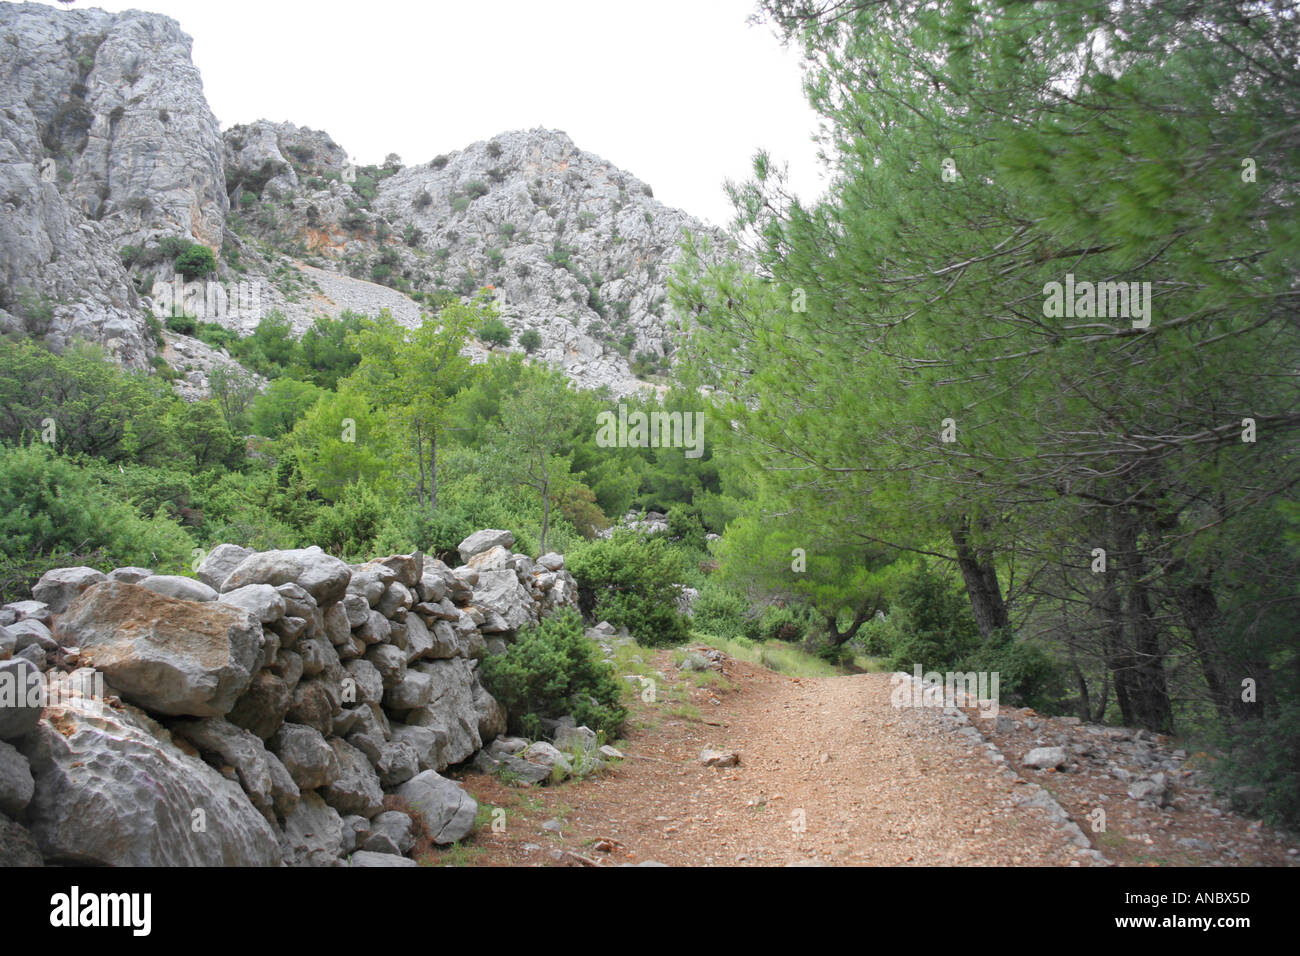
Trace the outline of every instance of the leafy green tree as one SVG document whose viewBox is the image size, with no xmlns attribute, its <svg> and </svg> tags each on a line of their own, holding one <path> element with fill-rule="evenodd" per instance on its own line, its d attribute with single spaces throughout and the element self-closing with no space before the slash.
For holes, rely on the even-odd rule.
<svg viewBox="0 0 1300 956">
<path fill-rule="evenodd" d="M 432 512 L 438 505 L 437 451 L 440 434 L 446 423 L 450 400 L 464 384 L 470 365 L 461 352 L 469 331 L 492 306 L 482 299 L 469 304 L 448 303 L 435 318 L 426 316 L 417 329 L 407 329 L 396 322 L 386 310 L 351 338 L 361 357 L 357 370 L 347 379 L 347 386 L 366 396 L 375 406 L 398 419 L 406 435 L 406 447 L 417 474 L 414 490 L 418 503 Z"/>
<path fill-rule="evenodd" d="M 174 452 L 174 436 L 170 425 L 176 418 L 168 412 L 181 404 L 165 383 L 141 373 L 128 371 L 110 360 L 95 346 L 77 345 L 58 355 L 29 340 L 20 342 L 0 341 L 0 440 L 14 443 L 49 438 L 54 447 L 63 453 L 97 456 L 109 461 L 166 462 Z"/>
<path fill-rule="evenodd" d="M 1240 571 L 1254 566 L 1265 606 L 1295 608 L 1290 556 L 1271 571 L 1255 560 L 1257 515 L 1300 481 L 1295 450 L 1300 391 L 1281 356 L 1295 352 L 1294 286 L 1300 231 L 1280 184 L 1296 181 L 1300 133 L 1267 118 L 1295 113 L 1297 19 L 1228 2 L 1113 5 L 1098 1 L 1065 5 L 881 3 L 851 5 L 774 1 L 764 7 L 781 32 L 805 51 L 810 101 L 823 117 L 834 176 L 826 200 L 807 205 L 791 199 L 768 156 L 757 157 L 754 180 L 731 192 L 761 278 L 720 264 L 698 243 L 673 289 L 679 311 L 693 317 L 689 381 L 717 389 L 718 408 L 775 511 L 814 497 L 841 539 L 930 555 L 960 572 L 982 642 L 991 648 L 1013 627 L 1025 638 L 1056 637 L 1058 653 L 1073 661 L 1082 709 L 1104 714 L 1109 694 L 1124 722 L 1168 731 L 1179 697 L 1231 721 L 1260 719 L 1278 706 L 1288 653 L 1263 630 L 1241 631 Z M 1062 293 L 1076 281 L 1111 284 L 1104 303 Z M 1250 708 L 1235 699 L 1243 675 L 1267 689 Z M 1184 651 L 1198 663 L 1198 681 L 1166 663 Z"/>
<path fill-rule="evenodd" d="M 520 346 L 530 355 L 542 345 L 542 339 L 540 334 L 534 329 L 530 328 L 521 333 L 518 341 Z"/>
<path fill-rule="evenodd" d="M 217 364 L 211 370 L 208 377 L 211 397 L 216 401 L 228 426 L 233 432 L 241 433 L 248 424 L 248 410 L 258 394 L 258 389 L 253 379 L 236 366 Z"/>
<path fill-rule="evenodd" d="M 477 335 L 480 340 L 492 346 L 506 347 L 510 344 L 512 337 L 511 330 L 498 318 L 494 316 L 485 321 L 477 330 Z"/>
<path fill-rule="evenodd" d="M 570 439 L 570 431 L 575 425 L 573 404 L 568 401 L 568 385 L 561 375 L 548 375 L 528 382 L 502 403 L 499 429 L 491 441 L 493 466 L 495 473 L 505 479 L 533 490 L 541 503 L 542 515 L 539 542 L 541 551 L 547 550 L 551 518 L 552 496 L 562 477 L 568 475 L 568 462 L 559 455 Z"/>
<path fill-rule="evenodd" d="M 345 310 L 337 320 L 324 315 L 318 317 L 300 340 L 298 358 L 300 365 L 294 371 L 321 388 L 334 389 L 339 379 L 351 373 L 360 362 L 360 354 L 349 341 L 349 334 L 356 335 L 369 320 L 364 316 Z"/>
<path fill-rule="evenodd" d="M 362 394 L 345 387 L 338 393 L 327 393 L 301 417 L 291 433 L 283 439 L 285 449 L 294 459 L 304 478 L 319 495 L 331 502 L 339 501 L 351 485 L 365 483 L 387 493 L 393 486 L 392 462 L 400 452 L 400 445 L 388 417 L 375 409 Z"/>
<path fill-rule="evenodd" d="M 326 390 L 310 383 L 290 378 L 280 378 L 271 382 L 265 391 L 253 400 L 250 412 L 251 423 L 255 433 L 271 438 L 276 438 L 291 431 L 302 416 L 326 394 Z"/>
</svg>

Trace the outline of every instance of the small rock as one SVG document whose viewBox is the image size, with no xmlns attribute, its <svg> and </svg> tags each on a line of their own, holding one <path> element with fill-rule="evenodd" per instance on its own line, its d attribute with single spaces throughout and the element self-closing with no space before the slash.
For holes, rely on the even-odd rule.
<svg viewBox="0 0 1300 956">
<path fill-rule="evenodd" d="M 736 766 L 740 763 L 737 753 L 706 749 L 700 753 L 700 762 L 705 766 L 721 768 Z"/>
</svg>

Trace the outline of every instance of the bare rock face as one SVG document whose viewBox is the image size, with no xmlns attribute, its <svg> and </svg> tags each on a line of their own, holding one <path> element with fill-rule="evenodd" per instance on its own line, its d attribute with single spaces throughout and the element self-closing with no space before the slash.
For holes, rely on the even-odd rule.
<svg viewBox="0 0 1300 956">
<path fill-rule="evenodd" d="M 57 636 L 61 643 L 81 647 L 82 661 L 100 671 L 125 700 L 160 714 L 208 717 L 225 716 L 248 687 L 264 636 L 259 622 L 244 610 L 216 603 L 195 603 L 168 597 L 134 584 L 106 582 L 87 589 L 56 622 Z"/>
<path fill-rule="evenodd" d="M 153 733 L 146 718 L 75 697 L 46 709 L 44 718 L 24 746 L 37 786 L 27 810 L 28 826 L 47 861 L 116 866 L 270 866 L 280 863 L 281 853 L 275 832 L 238 786 L 197 758 L 187 755 L 168 740 Z"/>
<path fill-rule="evenodd" d="M 203 96 L 199 75 L 190 58 L 191 41 L 170 18 L 138 11 L 60 10 L 34 4 L 0 5 L 0 118 L 0 276 L 0 327 L 44 338 L 57 349 L 79 338 L 98 343 L 129 367 L 145 368 L 156 346 L 149 335 L 142 304 L 118 254 L 123 245 L 148 247 L 164 236 L 177 236 L 219 250 L 228 209 L 220 129 Z"/>
</svg>

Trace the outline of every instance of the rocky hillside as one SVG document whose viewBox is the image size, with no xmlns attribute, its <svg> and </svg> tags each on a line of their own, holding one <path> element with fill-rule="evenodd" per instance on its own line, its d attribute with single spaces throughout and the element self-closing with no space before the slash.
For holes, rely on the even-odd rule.
<svg viewBox="0 0 1300 956">
<path fill-rule="evenodd" d="M 131 367 L 145 368 L 156 346 L 147 331 L 145 306 L 122 264 L 119 250 L 125 246 L 150 246 L 167 236 L 180 236 L 220 249 L 228 205 L 222 170 L 223 153 L 219 127 L 204 98 L 200 78 L 190 59 L 191 41 L 172 19 L 135 11 L 113 14 L 97 10 L 60 10 L 29 4 L 0 4 L 0 266 L 0 330 L 46 337 L 53 347 L 63 347 L 77 337 L 98 343 Z"/>
<path fill-rule="evenodd" d="M 598 157 L 578 149 L 563 132 L 542 129 L 508 132 L 418 165 L 402 166 L 395 156 L 385 166 L 356 169 L 328 136 L 288 124 L 257 123 L 233 128 L 225 134 L 233 229 L 257 239 L 260 249 L 292 252 L 309 263 L 415 295 L 467 295 L 484 286 L 491 287 L 515 340 L 530 328 L 539 334 L 532 355 L 566 370 L 575 381 L 588 386 L 608 384 L 621 394 L 635 387 L 631 367 L 645 376 L 665 367 L 675 347 L 664 282 L 684 231 L 711 233 L 698 221 L 655 200 L 650 186 Z M 338 304 L 362 310 L 385 306 L 408 322 L 418 316 L 418 304 L 365 287 L 348 290 L 336 279 L 305 270 L 307 284 Z M 303 330 L 321 303 L 310 296 L 276 303 Z"/>
<path fill-rule="evenodd" d="M 475 358 L 507 346 L 564 369 L 580 385 L 629 393 L 666 370 L 674 350 L 674 326 L 666 300 L 666 280 L 683 232 L 710 233 L 700 222 L 655 200 L 649 185 L 574 145 L 562 131 L 539 130 L 509 132 L 412 166 L 391 155 L 382 167 L 353 167 L 345 150 L 324 132 L 261 121 L 220 132 L 190 58 L 191 40 L 166 16 L 0 3 L 0 197 L 5 213 L 0 229 L 0 329 L 45 338 L 57 348 L 79 337 L 102 344 L 128 366 L 147 368 L 163 344 L 147 317 L 174 276 L 177 241 L 201 243 L 219 257 L 214 280 L 256 289 L 255 307 L 197 316 L 245 333 L 278 308 L 301 334 L 317 316 L 388 309 L 404 324 L 416 324 L 443 301 L 490 286 L 511 336 L 511 345 L 475 342 L 466 350 Z M 187 394 L 202 392 L 204 364 L 185 369 Z"/>
</svg>

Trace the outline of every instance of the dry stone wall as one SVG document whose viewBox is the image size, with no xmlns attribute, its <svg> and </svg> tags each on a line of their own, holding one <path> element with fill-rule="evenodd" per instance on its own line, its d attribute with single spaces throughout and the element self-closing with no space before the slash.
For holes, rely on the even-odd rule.
<svg viewBox="0 0 1300 956">
<path fill-rule="evenodd" d="M 206 555 L 193 578 L 156 574 L 142 568 L 52 570 L 33 587 L 33 599 L 0 607 L 0 865 L 71 863 L 115 865 L 412 865 L 417 833 L 447 845 L 470 833 L 477 803 L 442 771 L 472 759 L 506 731 L 506 714 L 478 678 L 478 662 L 491 649 L 500 652 L 523 627 L 558 609 L 577 606 L 576 583 L 557 553 L 534 559 L 511 552 L 512 534 L 488 529 L 464 540 L 458 568 L 416 552 L 350 565 L 315 548 L 259 552 L 224 543 Z"/>
</svg>

